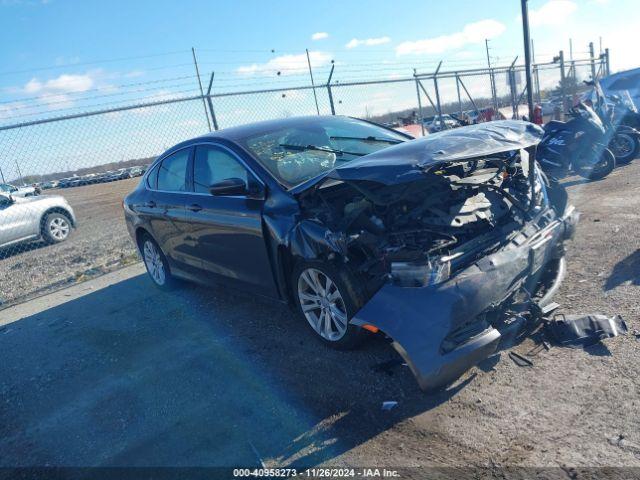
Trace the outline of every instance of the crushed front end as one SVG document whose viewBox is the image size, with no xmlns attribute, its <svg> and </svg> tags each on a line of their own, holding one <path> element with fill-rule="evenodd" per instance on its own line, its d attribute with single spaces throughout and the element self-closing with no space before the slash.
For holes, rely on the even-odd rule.
<svg viewBox="0 0 640 480">
<path fill-rule="evenodd" d="M 299 255 L 339 263 L 359 280 L 367 299 L 350 321 L 353 325 L 373 325 L 389 336 L 425 391 L 448 385 L 470 367 L 494 353 L 501 342 L 514 337 L 523 326 L 532 322 L 554 293 L 564 274 L 563 242 L 572 235 L 578 217 L 561 186 L 549 183 L 533 160 L 539 132 L 523 122 L 495 122 L 491 125 L 458 129 L 393 147 L 363 158 L 331 173 L 329 179 L 299 196 L 303 218 L 292 231 L 292 249 Z"/>
</svg>

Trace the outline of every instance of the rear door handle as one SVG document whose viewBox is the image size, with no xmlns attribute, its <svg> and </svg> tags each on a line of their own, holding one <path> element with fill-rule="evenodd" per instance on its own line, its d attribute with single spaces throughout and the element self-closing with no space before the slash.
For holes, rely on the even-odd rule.
<svg viewBox="0 0 640 480">
<path fill-rule="evenodd" d="M 150 201 L 146 203 L 145 202 L 145 207 L 151 208 L 155 208 L 156 206 L 156 202 L 154 201 Z"/>
<path fill-rule="evenodd" d="M 189 206 L 188 205 L 187 209 L 192 212 L 198 212 L 202 210 L 202 208 L 200 205 L 196 204 L 193 204 Z"/>
</svg>

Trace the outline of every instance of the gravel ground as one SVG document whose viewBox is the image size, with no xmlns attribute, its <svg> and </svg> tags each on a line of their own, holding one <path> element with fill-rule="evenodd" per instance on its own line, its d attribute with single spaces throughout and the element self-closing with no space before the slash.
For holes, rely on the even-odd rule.
<svg viewBox="0 0 640 480">
<path fill-rule="evenodd" d="M 340 352 L 324 348 L 287 308 L 227 289 L 190 286 L 169 294 L 154 290 L 137 265 L 129 277 L 107 288 L 96 286 L 100 279 L 87 282 L 88 295 L 25 317 L 0 331 L 0 399 L 0 465 L 255 465 L 255 449 L 269 466 L 297 465 L 482 467 L 500 477 L 501 467 L 554 467 L 561 477 L 577 478 L 573 467 L 640 466 L 639 340 L 631 334 L 582 350 L 556 348 L 541 351 L 533 336 L 513 349 L 533 359 L 533 367 L 517 367 L 504 351 L 470 371 L 448 390 L 431 396 L 421 393 L 406 366 L 386 364 L 399 358 L 383 338 L 374 337 L 360 351 Z M 632 331 L 640 328 L 640 161 L 617 170 L 601 182 L 567 179 L 571 200 L 583 214 L 574 240 L 568 243 L 568 275 L 556 299 L 565 313 L 621 313 Z M 90 227 L 113 218 L 113 258 L 130 251 L 115 198 L 95 195 L 95 205 L 77 211 L 86 235 L 103 238 Z M 382 401 L 398 401 L 396 409 L 381 411 Z M 83 238 L 80 244 L 88 252 L 92 242 Z M 424 472 L 415 472 L 412 477 L 424 478 Z"/>
<path fill-rule="evenodd" d="M 79 226 L 66 241 L 56 245 L 47 245 L 42 242 L 35 242 L 11 247 L 0 252 L 0 300 L 7 304 L 90 278 L 130 263 L 136 259 L 136 252 L 124 224 L 121 204 L 122 198 L 138 184 L 139 177 L 116 182 L 64 189 L 45 191 L 44 194 L 61 195 L 66 198 L 74 210 Z"/>
</svg>

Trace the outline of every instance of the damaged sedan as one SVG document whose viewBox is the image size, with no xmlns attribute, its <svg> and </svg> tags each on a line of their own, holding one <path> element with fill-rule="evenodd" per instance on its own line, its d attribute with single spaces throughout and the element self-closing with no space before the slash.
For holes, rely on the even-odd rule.
<svg viewBox="0 0 640 480">
<path fill-rule="evenodd" d="M 533 159 L 543 131 L 533 124 L 517 121 L 490 122 L 438 133 L 418 140 L 365 121 L 339 116 L 282 119 L 230 128 L 178 144 L 158 158 L 124 202 L 125 218 L 152 280 L 161 289 L 171 288 L 178 279 L 206 282 L 217 280 L 292 304 L 320 341 L 337 348 L 352 348 L 373 331 L 389 337 L 425 391 L 448 385 L 469 368 L 490 355 L 540 317 L 565 274 L 563 242 L 571 236 L 578 218 L 562 187 L 546 178 Z"/>
</svg>

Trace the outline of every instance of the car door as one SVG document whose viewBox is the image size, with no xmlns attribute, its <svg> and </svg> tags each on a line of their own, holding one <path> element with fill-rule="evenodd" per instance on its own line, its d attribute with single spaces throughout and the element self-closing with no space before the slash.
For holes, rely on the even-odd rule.
<svg viewBox="0 0 640 480">
<path fill-rule="evenodd" d="M 189 181 L 188 176 L 188 168 L 192 147 L 187 147 L 171 154 L 164 158 L 148 179 L 149 191 L 143 205 L 139 207 L 141 211 L 148 219 L 152 235 L 159 245 L 173 268 L 185 269 L 189 264 L 185 255 L 185 247 L 191 229 L 186 216 L 185 204 L 191 199 L 188 190 Z"/>
<path fill-rule="evenodd" d="M 244 180 L 247 191 L 256 187 L 264 191 L 262 183 L 236 154 L 222 145 L 202 144 L 195 146 L 193 162 L 193 192 L 191 200 L 187 207 L 187 215 L 190 220 L 197 255 L 201 261 L 202 268 L 206 275 L 214 274 L 254 286 L 257 292 L 272 296 L 277 295 L 262 226 L 262 209 L 264 200 L 247 194 L 218 196 L 210 194 L 210 185 L 232 178 L 239 178 Z"/>
<path fill-rule="evenodd" d="M 0 195 L 0 245 L 4 245 L 19 240 L 34 236 L 39 233 L 39 211 L 31 205 L 31 202 L 22 200 L 11 200 L 8 195 Z"/>
</svg>

